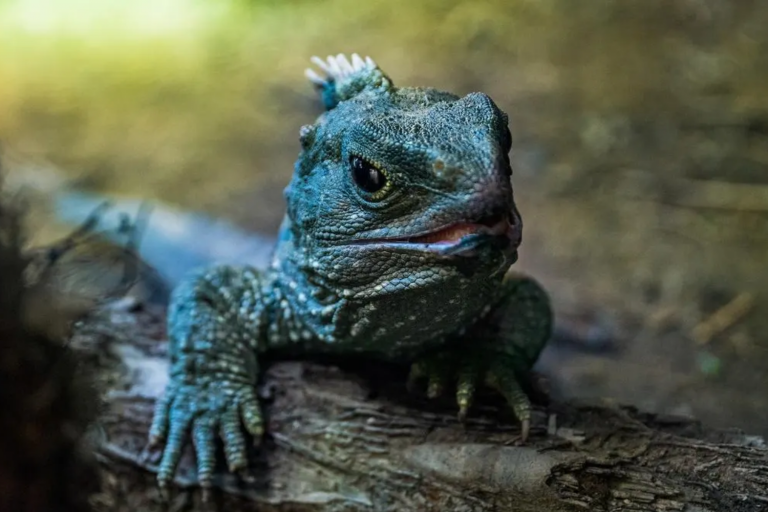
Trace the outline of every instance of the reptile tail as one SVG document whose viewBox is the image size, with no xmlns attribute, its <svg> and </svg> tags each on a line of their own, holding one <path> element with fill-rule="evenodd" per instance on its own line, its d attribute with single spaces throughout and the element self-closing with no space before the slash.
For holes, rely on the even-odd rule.
<svg viewBox="0 0 768 512">
<path fill-rule="evenodd" d="M 228 222 L 214 219 L 204 215 L 178 210 L 159 204 L 150 204 L 151 209 L 140 234 L 138 251 L 142 260 L 155 271 L 162 283 L 154 283 L 153 289 L 171 289 L 186 275 L 199 268 L 219 264 L 249 265 L 261 268 L 268 266 L 274 241 L 269 237 L 247 232 Z M 115 199 L 97 194 L 66 190 L 54 192 L 54 207 L 56 219 L 66 224 L 81 225 L 95 209 L 106 201 L 110 201 L 113 207 L 103 213 L 99 220 L 100 231 L 117 244 L 120 231 L 119 227 L 124 220 L 126 214 L 132 218 L 138 216 L 143 204 L 147 206 L 148 202 L 136 199 Z"/>
</svg>

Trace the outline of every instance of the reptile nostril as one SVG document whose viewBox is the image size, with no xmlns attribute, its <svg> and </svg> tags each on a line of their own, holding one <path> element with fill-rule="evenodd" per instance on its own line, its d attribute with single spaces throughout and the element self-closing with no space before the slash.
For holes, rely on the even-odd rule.
<svg viewBox="0 0 768 512">
<path fill-rule="evenodd" d="M 494 215 L 489 215 L 482 218 L 478 221 L 478 224 L 481 224 L 487 227 L 494 227 L 500 223 L 504 218 L 504 214 L 492 214 Z"/>
</svg>

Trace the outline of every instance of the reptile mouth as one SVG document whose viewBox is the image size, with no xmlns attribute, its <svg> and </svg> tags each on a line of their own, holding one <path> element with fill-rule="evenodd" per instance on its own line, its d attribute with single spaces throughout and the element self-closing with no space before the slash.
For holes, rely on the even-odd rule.
<svg viewBox="0 0 768 512">
<path fill-rule="evenodd" d="M 500 215 L 494 215 L 480 220 L 476 222 L 461 222 L 453 224 L 441 229 L 418 236 L 413 236 L 395 240 L 419 244 L 449 244 L 458 242 L 463 238 L 467 236 L 479 234 L 494 236 L 505 236 L 508 230 L 511 226 L 507 217 Z"/>
<path fill-rule="evenodd" d="M 385 244 L 389 246 L 400 246 L 405 248 L 427 250 L 447 256 L 458 255 L 473 255 L 480 246 L 490 245 L 514 252 L 520 244 L 521 227 L 518 216 L 511 212 L 507 214 L 497 214 L 484 217 L 474 222 L 457 222 L 441 228 L 421 234 L 402 237 L 383 238 L 361 241 L 367 244 Z"/>
</svg>

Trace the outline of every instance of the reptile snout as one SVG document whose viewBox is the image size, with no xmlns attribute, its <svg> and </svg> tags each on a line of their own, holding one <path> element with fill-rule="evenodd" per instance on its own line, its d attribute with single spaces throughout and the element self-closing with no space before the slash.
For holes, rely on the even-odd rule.
<svg viewBox="0 0 768 512">
<path fill-rule="evenodd" d="M 496 236 L 506 238 L 509 243 L 510 249 L 517 249 L 521 243 L 522 237 L 522 220 L 516 207 L 513 203 L 511 206 L 507 205 L 497 208 L 494 213 L 482 218 L 480 222 L 490 228 L 490 233 Z"/>
</svg>

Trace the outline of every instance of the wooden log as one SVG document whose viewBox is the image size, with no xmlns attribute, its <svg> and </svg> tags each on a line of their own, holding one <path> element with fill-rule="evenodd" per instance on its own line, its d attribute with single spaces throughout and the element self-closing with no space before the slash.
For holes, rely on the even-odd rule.
<svg viewBox="0 0 768 512">
<path fill-rule="evenodd" d="M 221 469 L 215 482 L 218 491 L 206 508 L 234 511 L 507 511 L 554 512 L 580 510 L 599 511 L 677 511 L 704 512 L 768 510 L 768 450 L 761 438 L 736 431 L 712 430 L 686 418 L 658 416 L 615 404 L 552 403 L 536 410 L 531 439 L 520 445 L 518 427 L 503 405 L 492 397 L 483 397 L 464 426 L 457 420 L 451 400 L 432 402 L 405 392 L 403 370 L 355 362 L 353 369 L 328 364 L 292 361 L 271 364 L 260 387 L 268 420 L 268 434 L 259 448 L 252 449 L 250 470 L 236 477 Z M 99 510 L 162 510 L 162 505 L 153 483 L 158 454 L 144 450 L 154 402 L 165 387 L 167 366 L 162 312 L 134 312 L 114 308 L 81 327 L 71 343 L 89 365 L 97 367 L 106 407 L 99 422 L 98 450 L 105 490 L 93 499 Z M 192 453 L 188 450 L 177 474 L 171 509 L 180 511 L 189 505 L 203 506 L 196 485 Z"/>
</svg>

